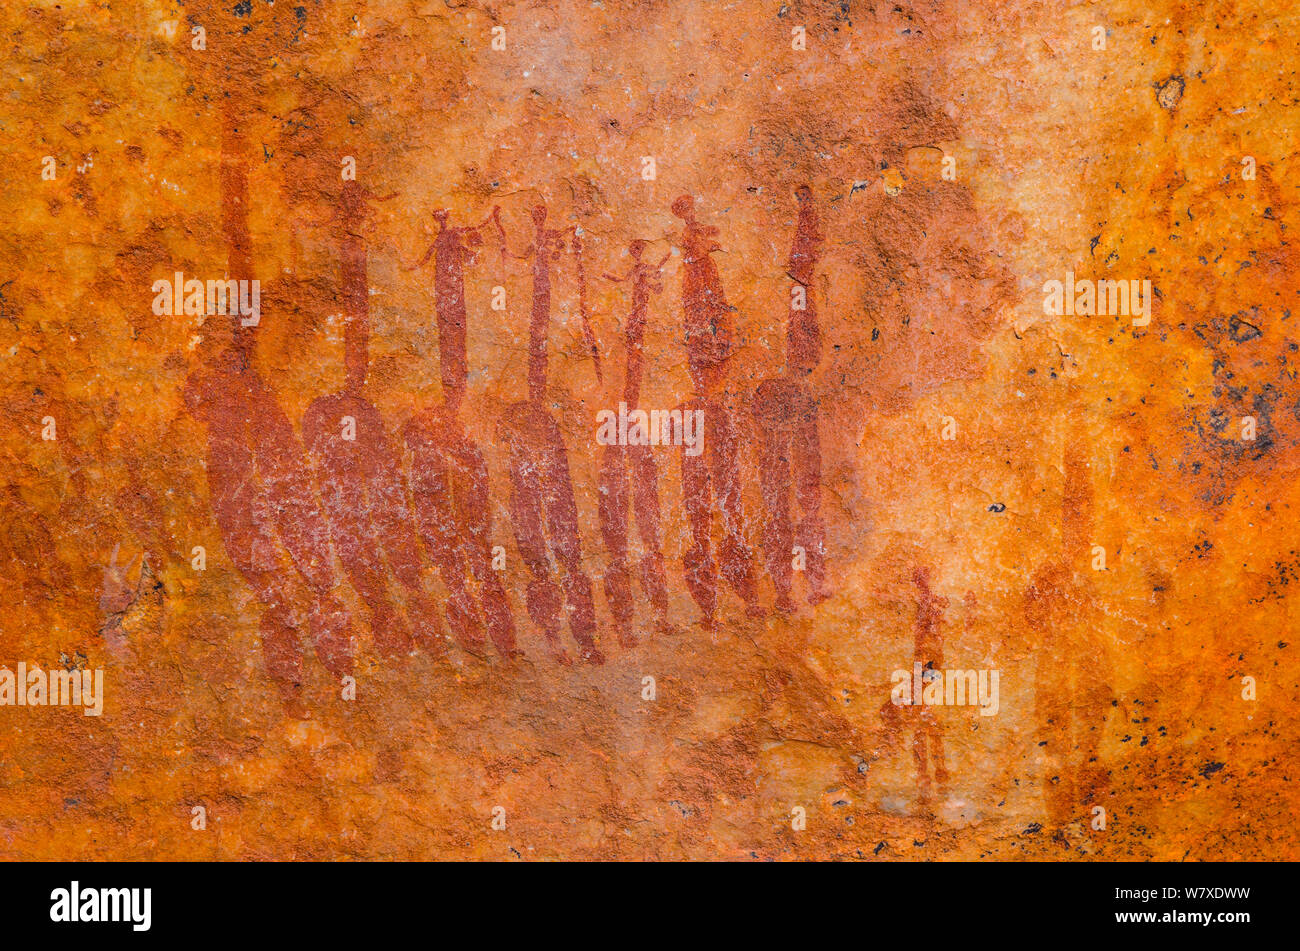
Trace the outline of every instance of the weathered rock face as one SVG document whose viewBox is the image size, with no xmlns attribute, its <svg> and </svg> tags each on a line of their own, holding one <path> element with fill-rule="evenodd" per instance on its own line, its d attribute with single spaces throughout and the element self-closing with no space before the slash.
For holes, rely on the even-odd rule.
<svg viewBox="0 0 1300 951">
<path fill-rule="evenodd" d="M 1 121 L 9 144 L 0 302 L 0 595 L 0 858 L 1295 858 L 1296 643 L 1294 511 L 1300 408 L 1289 322 L 1296 293 L 1292 39 L 1279 13 L 1257 4 L 827 3 L 144 3 L 121 9 L 68 0 L 0 10 L 9 49 Z"/>
</svg>

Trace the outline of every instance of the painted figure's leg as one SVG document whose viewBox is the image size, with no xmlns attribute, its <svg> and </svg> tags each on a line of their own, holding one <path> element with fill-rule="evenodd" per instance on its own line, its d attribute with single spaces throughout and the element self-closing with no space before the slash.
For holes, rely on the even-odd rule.
<svg viewBox="0 0 1300 951">
<path fill-rule="evenodd" d="M 707 462 L 704 456 L 690 456 L 683 447 L 681 460 L 683 493 L 683 502 L 687 517 L 690 542 L 684 554 L 685 580 L 692 596 L 701 612 L 701 622 L 706 629 L 712 631 L 715 624 L 717 592 L 717 569 L 712 555 L 711 532 L 712 521 L 710 476 Z"/>
<path fill-rule="evenodd" d="M 754 413 L 758 439 L 760 488 L 764 506 L 763 529 L 763 546 L 767 568 L 775 586 L 777 611 L 787 612 L 794 608 L 791 600 L 793 532 L 791 522 L 790 434 L 785 423 L 786 407 L 783 400 L 782 381 L 760 385 L 754 404 Z"/>
<path fill-rule="evenodd" d="M 603 663 L 604 659 L 595 644 L 596 626 L 592 585 L 582 566 L 582 551 L 576 508 L 566 450 L 559 431 L 553 420 L 547 415 L 544 447 L 539 456 L 544 488 L 546 526 L 551 548 L 561 569 L 561 583 L 570 615 L 569 622 L 572 635 L 581 648 L 583 659 L 595 664 Z"/>
<path fill-rule="evenodd" d="M 373 535 L 382 546 L 384 558 L 406 595 L 406 606 L 416 641 L 429 650 L 440 651 L 446 642 L 440 614 L 424 586 L 424 569 L 418 537 L 413 525 L 411 500 L 406 479 L 401 470 L 399 458 L 384 434 L 373 441 L 374 452 L 368 478 Z M 463 569 L 459 574 L 459 585 L 454 581 L 448 585 L 454 602 L 456 588 L 465 589 Z M 463 597 L 456 607 L 448 606 L 449 616 L 455 610 L 465 610 Z M 472 609 L 469 616 L 455 619 L 463 626 L 472 621 Z"/>
<path fill-rule="evenodd" d="M 492 512 L 489 494 L 489 477 L 485 461 L 477 446 L 467 441 L 458 443 L 456 458 L 458 464 L 453 477 L 458 519 L 466 560 L 479 583 L 481 607 L 485 616 L 489 635 L 499 651 L 506 656 L 515 656 L 523 653 L 517 649 L 514 617 L 502 580 L 502 572 L 492 568 Z"/>
<path fill-rule="evenodd" d="M 932 796 L 931 782 L 927 762 L 926 739 L 926 731 L 924 725 L 918 721 L 913 737 L 913 755 L 917 778 L 920 798 L 923 803 L 928 803 Z"/>
<path fill-rule="evenodd" d="M 795 543 L 804 548 L 807 560 L 808 602 L 816 604 L 828 596 L 825 589 L 825 531 L 821 513 L 821 456 L 816 405 L 810 400 L 805 400 L 796 419 L 792 450 L 796 492 L 800 513 L 800 517 L 795 533 Z"/>
<path fill-rule="evenodd" d="M 411 640 L 409 627 L 391 597 L 387 582 L 387 575 L 369 519 L 369 508 L 364 485 L 364 475 L 358 468 L 354 448 L 339 448 L 337 436 L 309 409 L 303 424 L 311 456 L 315 466 L 321 501 L 335 549 L 353 587 L 366 609 L 376 646 L 389 656 L 409 651 Z M 317 592 L 323 598 L 327 592 Z"/>
<path fill-rule="evenodd" d="M 484 652 L 486 644 L 481 635 L 475 602 L 468 589 L 464 562 L 459 549 L 453 497 L 452 472 L 442 448 L 423 438 L 417 430 L 408 428 L 407 441 L 412 451 L 412 502 L 422 538 L 448 592 L 447 617 L 453 634 L 462 647 L 471 653 L 480 654 Z"/>
<path fill-rule="evenodd" d="M 745 527 L 740 476 L 740 442 L 738 432 L 728 409 L 716 404 L 716 409 L 705 418 L 712 445 L 704 452 L 710 463 L 711 475 L 722 518 L 723 536 L 720 548 L 721 574 L 745 603 L 747 615 L 757 618 L 765 613 L 758 601 L 752 553 L 744 535 Z"/>
<path fill-rule="evenodd" d="M 509 471 L 511 487 L 509 505 L 517 547 L 531 577 L 526 590 L 526 604 L 531 619 L 544 636 L 550 648 L 562 662 L 569 662 L 559 639 L 562 600 L 559 589 L 551 578 L 547 544 L 543 529 L 543 511 L 544 499 L 538 457 L 540 453 L 529 444 L 531 433 L 512 429 L 504 434 L 510 453 Z"/>
<path fill-rule="evenodd" d="M 260 624 L 264 661 L 268 675 L 276 682 L 286 703 L 295 704 L 303 676 L 303 649 L 296 630 L 293 608 L 295 602 L 287 557 L 255 524 L 270 506 L 253 475 L 252 455 L 246 446 L 224 440 L 212 440 L 209 445 L 208 477 L 212 492 L 211 505 L 228 557 L 253 589 L 263 611 Z"/>
<path fill-rule="evenodd" d="M 667 592 L 662 544 L 657 467 L 650 447 L 632 447 L 632 505 L 640 539 L 645 552 L 640 565 L 641 583 L 655 613 L 657 623 L 661 631 L 669 631 Z"/>
<path fill-rule="evenodd" d="M 606 595 L 620 643 L 626 647 L 636 646 L 632 626 L 634 615 L 629 571 L 627 566 L 629 501 L 628 496 L 627 447 L 610 445 L 603 447 L 598 492 L 598 513 L 600 527 L 608 558 L 604 581 Z"/>
</svg>

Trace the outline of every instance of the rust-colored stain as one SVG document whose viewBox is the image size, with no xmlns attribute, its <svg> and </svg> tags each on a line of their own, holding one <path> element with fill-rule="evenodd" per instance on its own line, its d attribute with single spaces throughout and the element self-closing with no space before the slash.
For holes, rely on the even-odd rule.
<svg viewBox="0 0 1300 951">
<path fill-rule="evenodd" d="M 1297 212 L 1296 13 L 1268 3 L 816 2 L 336 2 L 38 2 L 5 4 L 3 270 L 0 274 L 0 859 L 325 859 L 1275 859 L 1296 857 L 1297 556 L 1297 254 L 1286 233 Z"/>
</svg>

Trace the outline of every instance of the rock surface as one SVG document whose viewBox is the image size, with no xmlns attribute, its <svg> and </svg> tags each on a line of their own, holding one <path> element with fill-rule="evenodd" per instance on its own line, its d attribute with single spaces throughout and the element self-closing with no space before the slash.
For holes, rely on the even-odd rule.
<svg viewBox="0 0 1300 951">
<path fill-rule="evenodd" d="M 1295 858 L 1296 638 L 1299 397 L 1290 309 L 1296 299 L 1294 23 L 1267 3 L 789 3 L 163 2 L 4 5 L 7 155 L 0 304 L 0 666 L 103 672 L 103 709 L 6 705 L 0 676 L 0 859 L 658 858 L 662 859 Z M 703 446 L 605 446 L 598 420 L 626 408 L 703 413 Z M 257 322 L 195 308 L 160 306 L 156 281 L 259 281 Z M 997 684 L 996 706 L 890 703 L 916 664 Z M 1137 281 L 1127 313 L 1070 296 L 1071 281 Z M 629 358 L 643 376 L 628 401 Z"/>
</svg>

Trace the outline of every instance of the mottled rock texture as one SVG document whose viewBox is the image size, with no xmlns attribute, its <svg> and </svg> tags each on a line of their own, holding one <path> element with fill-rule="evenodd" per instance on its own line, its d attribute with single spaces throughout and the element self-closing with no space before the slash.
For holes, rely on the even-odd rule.
<svg viewBox="0 0 1300 951">
<path fill-rule="evenodd" d="M 5 161 L 0 296 L 0 665 L 104 670 L 103 715 L 55 706 L 0 706 L 0 858 L 1296 859 L 1297 454 L 1300 394 L 1296 381 L 1296 15 L 1284 2 L 583 2 L 18 0 L 2 6 Z M 597 415 L 620 406 L 704 412 L 704 451 L 600 445 Z M 892 674 L 914 666 L 999 672 L 999 708 L 891 705 Z M 1151 281 L 1151 317 L 1046 312 L 1044 283 L 1076 278 Z M 260 320 L 156 311 L 156 280 L 259 280 Z"/>
</svg>

